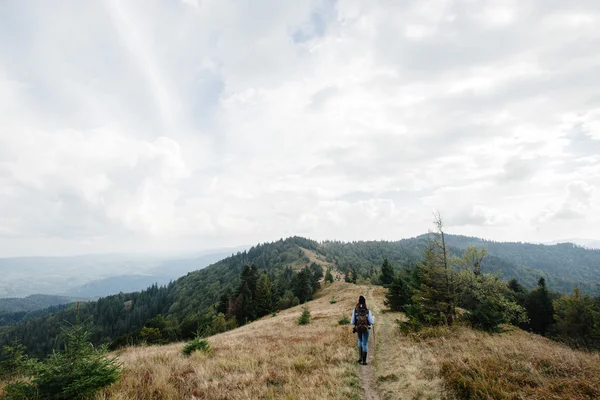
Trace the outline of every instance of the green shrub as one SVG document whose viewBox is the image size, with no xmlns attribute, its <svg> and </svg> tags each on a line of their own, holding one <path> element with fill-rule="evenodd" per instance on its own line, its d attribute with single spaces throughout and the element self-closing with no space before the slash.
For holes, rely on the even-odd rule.
<svg viewBox="0 0 600 400">
<path fill-rule="evenodd" d="M 342 315 L 340 319 L 338 320 L 338 324 L 341 325 L 349 325 L 351 321 L 350 320 L 346 315 Z"/>
<path fill-rule="evenodd" d="M 303 311 L 297 322 L 299 326 L 300 325 L 305 325 L 310 323 L 311 316 L 308 307 L 304 306 Z"/>
<path fill-rule="evenodd" d="M 5 385 L 4 389 L 6 396 L 4 399 L 11 400 L 36 400 L 40 399 L 39 393 L 37 391 L 36 387 L 30 383 L 22 382 L 15 382 Z"/>
<path fill-rule="evenodd" d="M 140 336 L 145 343 L 149 345 L 164 344 L 167 343 L 162 336 L 161 332 L 158 328 L 152 327 L 144 326 L 140 332 Z"/>
<path fill-rule="evenodd" d="M 34 399 L 53 400 L 80 400 L 92 398 L 99 390 L 120 380 L 122 367 L 115 359 L 106 357 L 107 350 L 104 346 L 96 350 L 89 341 L 90 332 L 76 325 L 63 330 L 66 337 L 65 350 L 54 353 L 42 362 L 30 360 L 28 364 L 32 378 L 30 382 L 19 382 L 10 384 L 5 387 L 9 399 L 16 400 Z"/>
<path fill-rule="evenodd" d="M 206 339 L 201 339 L 198 337 L 185 344 L 182 353 L 184 356 L 188 356 L 195 351 L 201 351 L 205 353 L 209 353 L 211 349 L 209 344 Z"/>
<path fill-rule="evenodd" d="M 327 270 L 325 276 L 325 281 L 328 282 L 333 283 L 334 279 L 330 268 L 327 268 Z"/>
<path fill-rule="evenodd" d="M 26 354 L 26 348 L 18 341 L 14 341 L 11 345 L 7 345 L 2 348 L 2 357 L 3 361 L 0 362 L 0 379 L 4 379 L 25 374 L 28 369 L 28 358 Z"/>
<path fill-rule="evenodd" d="M 474 328 L 484 330 L 490 332 L 496 332 L 500 330 L 500 325 L 504 323 L 512 322 L 524 322 L 527 316 L 526 311 L 509 296 L 509 290 L 507 284 L 494 275 L 486 274 L 477 275 L 473 272 L 469 270 L 459 271 L 455 276 L 456 290 L 458 296 L 459 306 L 466 310 L 464 317 Z"/>
<path fill-rule="evenodd" d="M 335 304 L 337 303 L 337 299 L 336 301 L 335 296 L 332 296 L 329 302 L 331 303 L 329 304 Z"/>
<path fill-rule="evenodd" d="M 485 300 L 484 302 L 479 304 L 466 316 L 467 320 L 471 323 L 474 328 L 484 330 L 490 332 L 494 332 L 499 331 L 499 325 L 506 322 L 505 315 L 497 304 L 489 300 Z"/>
</svg>

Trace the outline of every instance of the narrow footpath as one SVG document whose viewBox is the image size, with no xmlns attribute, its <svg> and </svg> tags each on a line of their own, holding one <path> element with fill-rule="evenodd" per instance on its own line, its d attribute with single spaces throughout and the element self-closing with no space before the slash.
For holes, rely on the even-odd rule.
<svg viewBox="0 0 600 400">
<path fill-rule="evenodd" d="M 367 304 L 375 316 L 375 335 L 371 332 L 369 343 L 369 366 L 360 366 L 361 370 L 360 374 L 363 391 L 363 399 L 408 400 L 446 399 L 451 398 L 444 390 L 443 383 L 436 366 L 436 355 L 428 348 L 406 336 L 400 334 L 397 322 L 405 318 L 403 313 L 388 311 L 384 304 L 385 294 L 385 289 L 375 286 L 365 286 Z"/>
<path fill-rule="evenodd" d="M 376 328 L 379 316 L 381 315 L 379 306 L 374 300 L 372 295 L 373 287 L 369 285 L 368 291 L 366 295 L 367 303 L 375 318 L 375 326 L 371 331 L 369 337 L 369 341 L 368 364 L 365 366 L 359 365 L 361 384 L 362 390 L 361 399 L 368 400 L 379 400 L 380 398 L 377 390 L 374 364 L 377 358 L 377 347 Z"/>
</svg>

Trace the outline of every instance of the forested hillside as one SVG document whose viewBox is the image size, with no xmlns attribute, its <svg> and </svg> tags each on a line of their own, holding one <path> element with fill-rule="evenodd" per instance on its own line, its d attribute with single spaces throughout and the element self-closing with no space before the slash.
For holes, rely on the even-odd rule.
<svg viewBox="0 0 600 400">
<path fill-rule="evenodd" d="M 81 304 L 79 312 L 79 320 L 84 321 L 91 326 L 93 343 L 117 343 L 126 344 L 138 334 L 149 320 L 155 319 L 154 323 L 160 325 L 160 329 L 166 340 L 173 340 L 194 336 L 197 330 L 203 328 L 211 323 L 218 305 L 222 298 L 233 292 L 238 286 L 241 273 L 245 265 L 254 264 L 268 273 L 273 284 L 273 303 L 277 305 L 287 298 L 292 304 L 289 291 L 293 276 L 298 269 L 309 264 L 309 259 L 304 250 L 316 250 L 318 245 L 316 242 L 300 238 L 291 238 L 272 243 L 259 245 L 247 251 L 236 254 L 201 270 L 192 272 L 165 286 L 154 285 L 142 292 L 115 295 L 102 298 L 97 301 Z M 75 306 L 61 311 L 26 320 L 12 326 L 2 328 L 0 335 L 0 346 L 18 339 L 26 346 L 30 354 L 39 357 L 48 353 L 57 346 L 57 339 L 65 322 L 75 323 L 76 317 Z"/>
<path fill-rule="evenodd" d="M 23 298 L 6 298 L 0 299 L 0 327 L 17 323 L 26 319 L 29 319 L 56 312 L 67 307 L 68 304 L 78 301 L 86 301 L 89 299 L 63 296 L 45 295 L 31 295 Z"/>
<path fill-rule="evenodd" d="M 580 286 L 584 292 L 598 292 L 600 281 L 600 249 L 589 249 L 569 243 L 562 243 L 553 245 L 507 242 L 496 242 L 470 237 L 454 235 L 448 235 L 448 245 L 456 251 L 465 249 L 471 246 L 487 248 L 488 256 L 483 263 L 483 268 L 491 272 L 498 271 L 503 278 L 508 279 L 516 278 L 530 288 L 534 287 L 539 277 L 544 276 L 552 290 L 570 294 L 574 286 Z"/>
<path fill-rule="evenodd" d="M 46 295 L 31 295 L 23 298 L 0 298 L 0 313 L 8 313 L 15 312 L 32 311 L 41 309 L 56 305 L 71 303 L 77 300 L 76 298 L 64 296 Z"/>
<path fill-rule="evenodd" d="M 304 289 L 297 287 L 300 273 L 305 266 L 320 265 L 326 268 L 331 266 L 355 281 L 378 283 L 383 259 L 387 258 L 395 270 L 414 268 L 421 259 L 428 240 L 425 236 L 393 242 L 377 241 L 345 243 L 332 241 L 320 243 L 307 239 L 296 237 L 256 246 L 247 251 L 240 252 L 201 270 L 192 272 L 165 286 L 154 285 L 142 292 L 115 295 L 80 305 L 80 319 L 91 325 L 93 343 L 110 343 L 114 346 L 131 343 L 142 338 L 157 342 L 185 339 L 199 332 L 220 329 L 228 323 L 245 323 L 237 309 L 237 321 L 225 321 L 221 315 L 230 314 L 233 301 L 241 299 L 240 279 L 246 265 L 256 265 L 258 274 L 266 274 L 270 287 L 270 310 L 282 309 L 305 300 Z M 450 253 L 460 258 L 467 245 L 487 246 L 489 254 L 482 263 L 482 272 L 497 272 L 505 279 L 515 278 L 528 289 L 536 287 L 540 277 L 545 277 L 549 290 L 571 294 L 573 286 L 580 286 L 583 290 L 592 291 L 600 278 L 600 252 L 567 245 L 544 246 L 514 243 L 494 243 L 472 238 L 447 235 Z M 64 321 L 75 322 L 75 308 L 70 308 L 27 319 L 11 326 L 1 328 L 0 345 L 18 339 L 36 356 L 42 356 L 57 346 L 57 337 Z M 253 312 L 248 312 L 246 318 L 252 319 Z M 254 293 L 241 298 L 250 298 Z"/>
<path fill-rule="evenodd" d="M 586 292 L 596 292 L 600 281 L 600 250 L 591 250 L 570 244 L 540 245 L 525 243 L 508 243 L 488 241 L 481 239 L 455 235 L 446 235 L 448 246 L 452 255 L 460 257 L 465 249 L 471 246 L 486 248 L 488 253 L 482 263 L 482 272 L 498 273 L 502 279 L 518 279 L 526 288 L 535 288 L 539 278 L 544 277 L 553 291 L 569 294 L 576 285 Z M 396 267 L 412 267 L 421 259 L 423 250 L 427 244 L 427 234 L 414 238 L 404 239 L 396 242 L 378 241 L 353 242 L 349 243 L 334 241 L 325 242 L 320 245 L 318 251 L 329 259 L 336 262 L 342 272 L 347 272 L 355 269 L 359 276 L 376 279 L 379 273 L 378 269 L 386 257 Z"/>
<path fill-rule="evenodd" d="M 66 294 L 72 296 L 83 296 L 95 298 L 103 297 L 123 292 L 125 293 L 143 290 L 155 284 L 160 286 L 168 284 L 172 279 L 166 276 L 150 275 L 120 275 L 89 282 L 85 284 L 67 291 Z"/>
</svg>

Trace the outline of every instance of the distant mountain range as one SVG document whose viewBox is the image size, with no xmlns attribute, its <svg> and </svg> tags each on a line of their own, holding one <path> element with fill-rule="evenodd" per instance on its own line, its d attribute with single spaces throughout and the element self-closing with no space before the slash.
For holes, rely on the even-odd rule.
<svg viewBox="0 0 600 400">
<path fill-rule="evenodd" d="M 93 340 L 97 343 L 106 343 L 119 338 L 126 340 L 129 334 L 139 331 L 148 320 L 160 314 L 177 326 L 196 329 L 218 304 L 223 295 L 237 287 L 244 265 L 253 264 L 270 273 L 277 271 L 280 278 L 285 276 L 284 270 L 298 270 L 314 262 L 326 268 L 332 267 L 343 273 L 353 270 L 360 279 L 378 280 L 383 259 L 387 258 L 395 268 L 415 268 L 422 258 L 423 250 L 427 245 L 428 235 L 393 242 L 381 241 L 361 241 L 351 242 L 327 241 L 321 243 L 298 237 L 257 245 L 246 251 L 236 253 L 204 268 L 191 272 L 162 288 L 155 285 L 141 292 L 122 293 L 84 304 L 81 308 L 81 316 L 95 326 Z M 503 279 L 515 278 L 528 288 L 535 287 L 539 278 L 544 277 L 551 291 L 569 293 L 577 286 L 583 291 L 595 293 L 600 282 L 600 250 L 592 250 L 570 244 L 547 245 L 524 243 L 504 243 L 463 236 L 446 235 L 447 242 L 451 255 L 460 256 L 468 246 L 487 247 L 488 255 L 482 263 L 482 271 L 500 274 Z M 52 348 L 54 342 L 48 339 L 60 333 L 60 321 L 75 321 L 75 311 L 70 307 L 39 316 L 30 316 L 6 327 L 4 336 L 0 333 L 0 345 L 19 338 L 37 357 L 48 353 Z M 184 259 L 154 266 L 160 271 L 181 272 L 203 264 L 208 259 Z M 104 286 L 113 289 L 119 282 L 119 277 L 88 285 L 86 292 L 90 293 Z M 137 283 L 141 285 L 149 283 L 141 278 Z"/>
<path fill-rule="evenodd" d="M 577 245 L 583 247 L 590 249 L 600 249 L 600 240 L 575 238 L 573 239 L 556 240 L 554 241 L 543 243 L 544 244 L 551 245 L 563 243 L 572 243 Z"/>
<path fill-rule="evenodd" d="M 71 303 L 79 300 L 86 301 L 93 300 L 86 298 L 80 298 L 63 296 L 45 295 L 31 295 L 24 298 L 4 298 L 0 299 L 0 314 L 8 313 L 25 312 L 40 310 L 51 306 Z"/>
<path fill-rule="evenodd" d="M 163 258 L 147 255 L 91 255 L 68 257 L 34 257 L 0 258 L 0 298 L 21 298 L 35 294 L 59 295 L 83 297 L 100 297 L 123 292 L 140 291 L 155 283 L 162 285 L 189 272 L 201 269 L 240 250 L 236 248 L 208 251 L 184 258 Z"/>
</svg>

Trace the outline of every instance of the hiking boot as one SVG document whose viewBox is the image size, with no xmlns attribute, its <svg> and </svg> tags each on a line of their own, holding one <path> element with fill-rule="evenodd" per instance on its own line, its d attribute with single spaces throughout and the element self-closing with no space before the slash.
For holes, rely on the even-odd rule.
<svg viewBox="0 0 600 400">
<path fill-rule="evenodd" d="M 363 358 L 363 354 L 362 349 L 359 349 L 359 358 L 357 362 L 360 364 L 362 363 Z"/>
<path fill-rule="evenodd" d="M 362 355 L 362 365 L 367 365 L 367 352 L 363 352 Z"/>
</svg>

